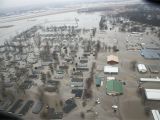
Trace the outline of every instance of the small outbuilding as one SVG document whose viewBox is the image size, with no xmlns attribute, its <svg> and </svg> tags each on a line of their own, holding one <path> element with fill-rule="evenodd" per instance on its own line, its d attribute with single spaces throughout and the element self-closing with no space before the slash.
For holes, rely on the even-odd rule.
<svg viewBox="0 0 160 120">
<path fill-rule="evenodd" d="M 101 85 L 101 78 L 97 76 L 95 78 L 96 87 L 100 87 Z"/>
<path fill-rule="evenodd" d="M 118 56 L 113 55 L 109 55 L 108 57 L 107 55 L 107 63 L 110 64 L 118 64 L 119 62 Z"/>
<path fill-rule="evenodd" d="M 160 89 L 144 89 L 143 91 L 145 92 L 141 95 L 144 95 L 142 96 L 144 101 L 144 105 L 147 107 L 151 108 L 152 109 L 159 109 L 160 103 Z"/>
</svg>

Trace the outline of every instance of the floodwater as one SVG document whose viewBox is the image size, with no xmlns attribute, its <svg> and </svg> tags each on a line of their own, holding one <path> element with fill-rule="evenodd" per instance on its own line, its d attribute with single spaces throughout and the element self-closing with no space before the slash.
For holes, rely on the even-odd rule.
<svg viewBox="0 0 160 120">
<path fill-rule="evenodd" d="M 4 26 L 13 25 L 12 27 L 4 28 L 0 28 L 0 35 L 1 41 L 0 39 L 0 44 L 3 44 L 5 40 L 11 41 L 9 40 L 17 34 L 30 28 L 35 25 L 54 25 L 52 26 L 72 25 L 76 26 L 78 23 L 78 27 L 83 28 L 90 28 L 97 27 L 99 26 L 99 22 L 101 13 L 100 12 L 96 13 L 82 13 L 72 12 L 68 12 L 66 13 L 55 14 L 51 15 L 41 16 L 34 18 L 25 19 L 11 22 L 1 23 L 0 22 L 0 26 Z M 77 23 L 76 21 L 77 19 Z"/>
</svg>

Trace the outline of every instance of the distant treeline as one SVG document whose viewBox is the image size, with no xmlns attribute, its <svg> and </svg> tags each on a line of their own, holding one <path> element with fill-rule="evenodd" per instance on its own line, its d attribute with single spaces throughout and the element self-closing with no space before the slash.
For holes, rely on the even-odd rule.
<svg viewBox="0 0 160 120">
<path fill-rule="evenodd" d="M 119 13 L 115 16 L 127 18 L 131 20 L 132 21 L 139 22 L 139 23 L 151 25 L 156 26 L 160 26 L 160 8 L 155 7 L 157 6 L 143 5 L 134 5 L 129 7 L 128 5 L 126 8 L 130 8 L 130 9 L 134 8 L 136 10 L 130 10 L 120 13 Z"/>
<path fill-rule="evenodd" d="M 92 8 L 83 8 L 78 10 L 79 14 L 81 12 L 89 12 L 89 13 L 93 12 L 106 11 L 112 11 L 113 9 L 105 7 L 96 7 Z"/>
</svg>

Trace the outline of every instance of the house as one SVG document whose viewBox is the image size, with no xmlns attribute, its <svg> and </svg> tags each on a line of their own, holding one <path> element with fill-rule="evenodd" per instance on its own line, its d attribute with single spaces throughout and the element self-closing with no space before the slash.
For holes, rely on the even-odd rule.
<svg viewBox="0 0 160 120">
<path fill-rule="evenodd" d="M 83 53 L 84 58 L 85 57 L 90 56 L 91 53 L 86 51 L 86 52 Z"/>
<path fill-rule="evenodd" d="M 88 58 L 86 57 L 81 57 L 80 62 L 81 63 L 88 63 Z"/>
<path fill-rule="evenodd" d="M 147 71 L 147 69 L 145 65 L 143 64 L 138 64 L 137 67 L 139 72 L 142 73 L 146 73 Z"/>
<path fill-rule="evenodd" d="M 72 78 L 71 81 L 71 87 L 83 87 L 83 79 L 81 78 Z"/>
<path fill-rule="evenodd" d="M 61 112 L 56 112 L 54 108 L 50 108 L 49 106 L 47 114 L 48 119 L 62 119 L 63 117 L 63 113 Z"/>
<path fill-rule="evenodd" d="M 79 63 L 77 66 L 76 70 L 82 71 L 80 70 L 88 71 L 89 69 L 87 64 L 85 63 Z"/>
<path fill-rule="evenodd" d="M 26 66 L 26 62 L 20 61 L 19 64 L 19 68 L 25 68 Z"/>
<path fill-rule="evenodd" d="M 123 87 L 122 82 L 121 82 L 117 80 L 107 80 L 106 85 L 106 94 L 111 95 L 118 95 L 123 94 Z"/>
<path fill-rule="evenodd" d="M 119 61 L 118 57 L 113 55 L 109 55 L 108 57 L 107 55 L 107 63 L 110 64 L 118 64 L 119 62 Z"/>
<path fill-rule="evenodd" d="M 111 73 L 115 74 L 118 74 L 118 67 L 108 66 L 104 66 L 104 73 L 108 74 L 106 73 L 113 74 Z"/>
<path fill-rule="evenodd" d="M 73 60 L 72 57 L 66 56 L 68 57 L 64 57 L 64 60 L 68 62 L 72 61 Z"/>
<path fill-rule="evenodd" d="M 83 78 L 83 72 L 79 71 L 76 71 L 72 73 L 71 78 Z"/>
<path fill-rule="evenodd" d="M 60 64 L 59 69 L 68 69 L 70 67 L 67 65 L 61 65 Z"/>
<path fill-rule="evenodd" d="M 66 100 L 64 105 L 63 110 L 65 113 L 69 113 L 70 112 L 76 107 L 77 107 L 77 106 L 74 99 L 73 98 L 69 98 L 71 99 Z"/>
<path fill-rule="evenodd" d="M 72 89 L 72 93 L 75 94 L 75 98 L 81 98 L 83 93 L 83 89 Z"/>
</svg>

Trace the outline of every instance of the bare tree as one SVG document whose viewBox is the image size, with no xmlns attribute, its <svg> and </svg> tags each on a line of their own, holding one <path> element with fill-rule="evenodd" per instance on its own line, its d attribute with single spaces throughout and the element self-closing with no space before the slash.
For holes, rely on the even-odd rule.
<svg viewBox="0 0 160 120">
<path fill-rule="evenodd" d="M 47 78 L 50 79 L 51 77 L 51 75 L 49 71 L 47 73 Z"/>
<path fill-rule="evenodd" d="M 3 74 L 0 74 L 0 80 L 1 78 L 0 85 L 0 90 L 2 98 L 6 96 L 5 91 L 6 91 L 5 86 L 5 82 L 4 84 L 5 78 Z"/>
<path fill-rule="evenodd" d="M 81 118 L 84 119 L 85 119 L 85 113 L 83 112 L 81 112 L 80 115 Z"/>
<path fill-rule="evenodd" d="M 34 40 L 35 44 L 38 48 L 39 49 L 40 49 L 41 43 L 41 38 L 39 34 L 36 34 L 33 40 Z"/>
<path fill-rule="evenodd" d="M 137 61 L 135 60 L 131 62 L 131 68 L 134 72 L 136 69 Z"/>
<path fill-rule="evenodd" d="M 46 81 L 46 74 L 45 73 L 41 73 L 41 80 L 45 85 Z"/>
<path fill-rule="evenodd" d="M 87 106 L 86 105 L 86 101 L 83 101 L 82 104 L 83 107 Z"/>
<path fill-rule="evenodd" d="M 42 103 L 46 102 L 44 100 L 44 91 L 43 86 L 39 87 L 38 88 L 38 95 L 37 96 L 39 101 L 44 102 Z"/>
<path fill-rule="evenodd" d="M 53 75 L 54 73 L 53 65 L 51 64 L 49 64 L 49 67 L 52 73 Z"/>
</svg>

